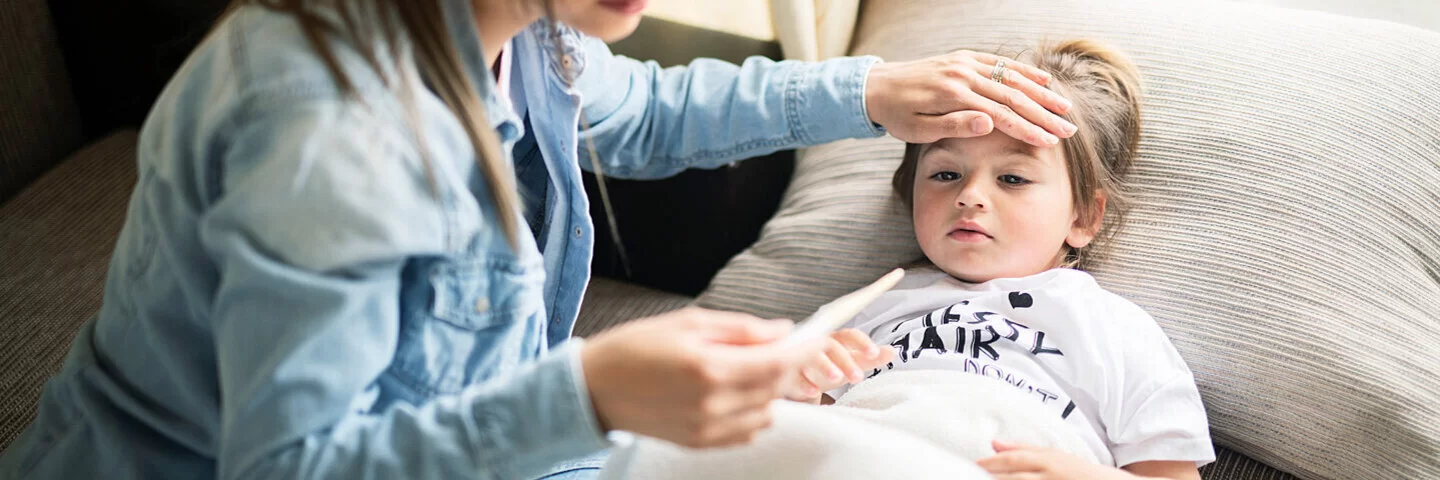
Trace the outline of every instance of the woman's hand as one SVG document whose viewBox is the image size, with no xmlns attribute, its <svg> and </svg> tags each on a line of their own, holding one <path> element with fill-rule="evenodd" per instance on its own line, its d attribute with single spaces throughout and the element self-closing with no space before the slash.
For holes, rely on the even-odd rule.
<svg viewBox="0 0 1440 480">
<path fill-rule="evenodd" d="M 873 66 L 867 79 L 865 101 L 871 120 L 885 128 L 891 135 L 906 142 L 927 143 L 950 137 L 967 138 L 989 134 L 995 127 L 1010 136 L 1040 147 L 1057 144 L 1059 138 L 1069 138 L 1076 130 L 1075 126 L 1057 115 L 1066 113 L 1072 105 L 1069 101 L 1044 87 L 1051 77 L 1034 67 L 994 55 L 963 50 L 947 54 L 909 62 L 882 62 Z M 991 80 L 995 64 L 1002 59 L 1006 62 L 1002 82 Z"/>
<path fill-rule="evenodd" d="M 693 448 L 714 447 L 746 443 L 771 424 L 770 402 L 780 398 L 781 383 L 798 362 L 799 352 L 819 350 L 817 344 L 782 347 L 770 344 L 792 330 L 793 322 L 782 320 L 769 321 L 739 313 L 688 308 L 645 319 L 637 320 L 598 335 L 587 342 L 581 356 L 584 372 L 593 405 L 604 430 L 628 430 Z"/>
<path fill-rule="evenodd" d="M 1121 469 L 1091 463 L 1073 455 L 1057 450 L 1033 446 L 992 441 L 992 445 L 997 453 L 993 456 L 979 460 L 977 464 L 989 473 L 997 480 L 1052 480 L 1075 479 L 1100 480 L 1135 480 L 1139 478 Z"/>
<path fill-rule="evenodd" d="M 787 386 L 786 397 L 791 400 L 818 404 L 823 393 L 848 383 L 857 383 L 865 379 L 865 372 L 885 364 L 893 358 L 894 350 L 891 346 L 879 347 L 867 336 L 855 329 L 845 329 L 831 333 L 823 350 L 812 354 L 798 366 Z"/>
</svg>

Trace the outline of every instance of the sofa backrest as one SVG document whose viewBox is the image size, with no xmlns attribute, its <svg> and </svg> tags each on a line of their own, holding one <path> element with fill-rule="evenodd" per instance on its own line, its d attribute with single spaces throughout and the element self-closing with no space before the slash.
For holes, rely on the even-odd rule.
<svg viewBox="0 0 1440 480">
<path fill-rule="evenodd" d="M 77 110 L 49 11 L 44 0 L 6 0 L 0 3 L 0 201 L 7 199 L 79 146 L 80 128 Z"/>
</svg>

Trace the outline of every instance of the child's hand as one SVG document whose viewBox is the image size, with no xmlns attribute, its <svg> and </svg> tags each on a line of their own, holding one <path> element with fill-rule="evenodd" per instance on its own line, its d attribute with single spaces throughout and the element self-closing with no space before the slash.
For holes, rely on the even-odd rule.
<svg viewBox="0 0 1440 480">
<path fill-rule="evenodd" d="M 824 392 L 841 386 L 847 383 L 857 383 L 863 380 L 867 371 L 888 363 L 894 355 L 894 348 L 889 346 L 879 347 L 867 336 L 855 329 L 844 329 L 832 333 L 825 349 L 803 363 L 794 378 L 786 396 L 789 400 L 817 403 Z"/>
<path fill-rule="evenodd" d="M 1040 480 L 1083 479 L 1106 480 L 1135 480 L 1135 476 L 1121 469 L 1090 463 L 1076 456 L 1057 450 L 1033 446 L 992 441 L 992 445 L 997 453 L 993 456 L 979 460 L 978 465 L 999 480 L 1031 479 Z"/>
</svg>

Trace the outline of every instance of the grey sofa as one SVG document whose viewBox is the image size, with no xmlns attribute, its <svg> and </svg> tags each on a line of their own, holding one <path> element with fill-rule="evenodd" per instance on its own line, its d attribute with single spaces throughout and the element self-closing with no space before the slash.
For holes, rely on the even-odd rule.
<svg viewBox="0 0 1440 480">
<path fill-rule="evenodd" d="M 62 45 L 50 7 L 74 2 L 31 0 L 0 1 L 0 365 L 0 450 L 7 446 L 34 416 L 34 407 L 46 379 L 58 370 L 77 328 L 98 309 L 110 253 L 121 226 L 135 178 L 136 131 L 132 123 L 105 121 L 116 105 L 96 100 L 97 106 L 87 106 L 78 98 L 96 99 L 94 94 L 76 95 L 77 73 L 96 75 L 95 66 L 78 65 Z M 597 276 L 588 288 L 576 333 L 585 337 L 627 320 L 657 314 L 690 304 L 694 297 Z M 1220 461 L 1202 471 L 1206 479 L 1278 479 L 1291 477 L 1231 451 L 1220 449 Z M 749 231 L 730 240 L 744 242 L 752 239 L 774 204 L 746 210 L 754 217 Z M 639 187 L 626 191 L 620 192 L 638 206 L 658 191 Z M 646 238 L 645 226 L 621 223 L 629 238 Z M 668 243 L 714 236 L 709 231 L 693 231 L 686 238 L 662 240 Z M 771 188 L 783 188 L 788 169 L 762 171 L 781 176 Z M 648 282 L 664 285 L 668 277 L 657 273 Z M 644 213 L 626 217 L 623 204 L 621 218 L 645 218 Z M 599 264 L 602 273 L 619 271 Z M 711 274 L 720 265 L 711 265 L 704 275 Z M 666 264 L 667 259 L 652 260 L 653 265 Z M 91 84 L 104 79 L 86 78 Z"/>
</svg>

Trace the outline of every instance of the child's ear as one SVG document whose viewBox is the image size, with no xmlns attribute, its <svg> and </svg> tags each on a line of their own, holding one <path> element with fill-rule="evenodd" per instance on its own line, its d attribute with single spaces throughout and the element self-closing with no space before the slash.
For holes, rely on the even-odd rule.
<svg viewBox="0 0 1440 480">
<path fill-rule="evenodd" d="M 1104 216 L 1107 196 L 1104 191 L 1097 191 L 1095 195 L 1095 208 L 1087 215 L 1081 215 L 1077 209 L 1074 222 L 1066 239 L 1066 244 L 1073 248 L 1083 248 L 1089 245 L 1100 230 Z"/>
</svg>

